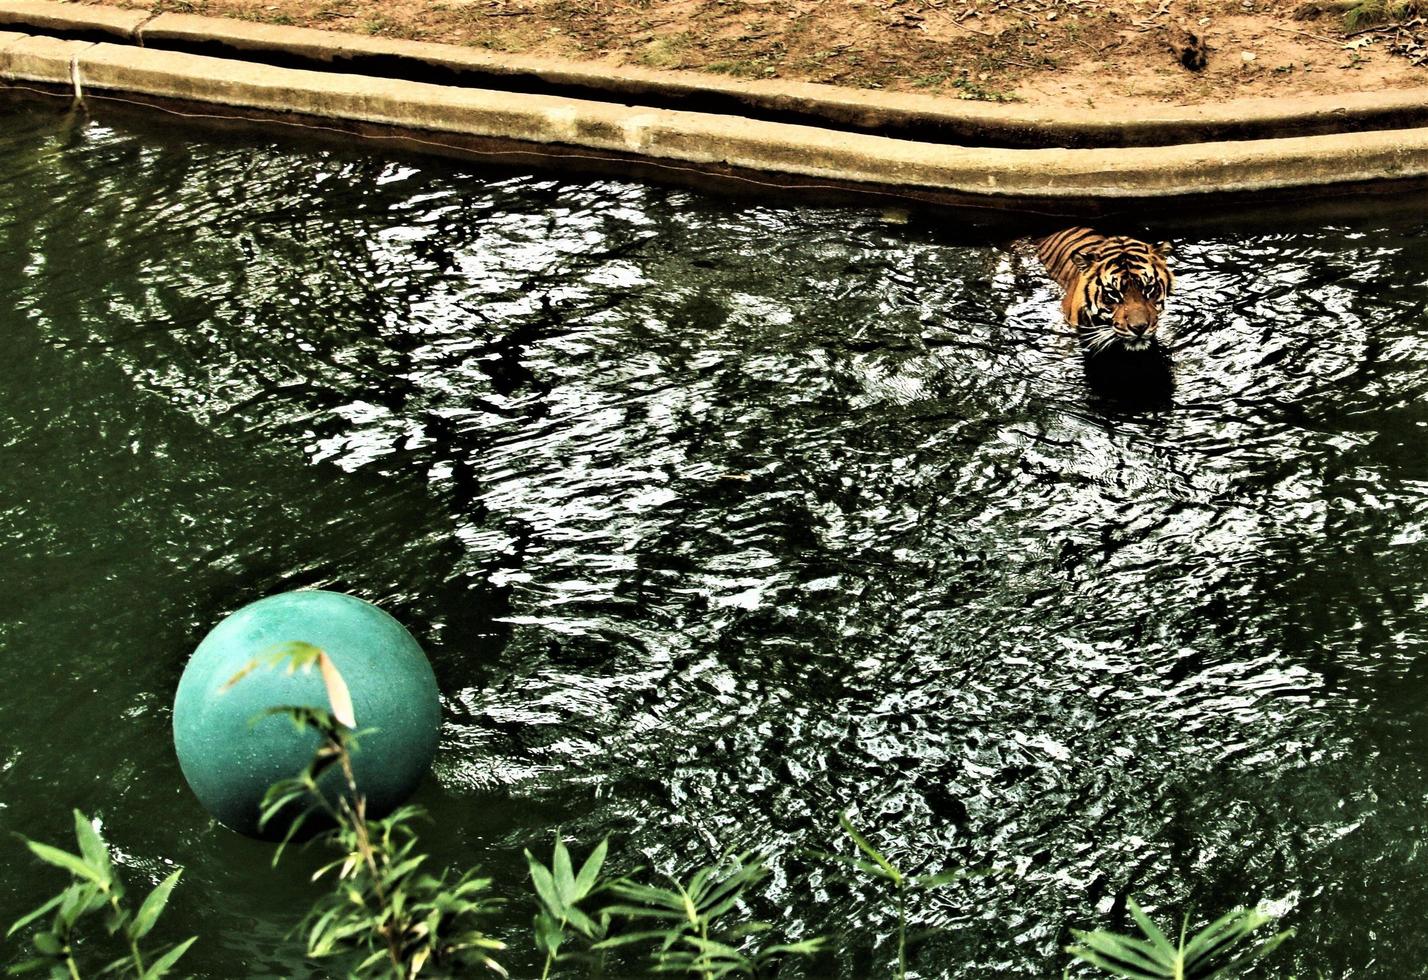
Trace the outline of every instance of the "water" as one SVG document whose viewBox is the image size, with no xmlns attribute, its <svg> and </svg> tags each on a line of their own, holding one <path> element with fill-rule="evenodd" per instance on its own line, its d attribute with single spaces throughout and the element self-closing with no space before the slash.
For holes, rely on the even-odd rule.
<svg viewBox="0 0 1428 980">
<path fill-rule="evenodd" d="M 608 180 L 579 182 L 371 152 L 216 135 L 11 107 L 0 120 L 0 582 L 0 640 L 9 680 L 0 693 L 0 827 L 63 844 L 71 806 L 98 816 L 136 878 L 187 868 L 168 935 L 203 934 L 187 965 L 210 977 L 301 973 L 284 935 L 311 896 L 308 857 L 268 870 L 269 850 L 211 825 L 183 786 L 169 743 L 170 699 L 188 652 L 212 623 L 252 598 L 305 585 L 348 590 L 384 605 L 423 638 L 444 693 L 443 747 L 421 801 L 437 818 L 426 839 L 444 860 L 482 863 L 514 892 L 523 886 L 522 846 L 545 851 L 556 827 L 582 844 L 612 833 L 617 863 L 674 868 L 744 845 L 786 851 L 757 912 L 800 932 L 835 931 L 844 950 L 812 972 L 885 976 L 892 916 L 872 885 L 842 880 L 800 850 L 841 848 L 835 814 L 843 808 L 908 871 L 962 864 L 1005 869 L 919 901 L 913 918 L 947 930 L 918 951 L 921 977 L 1059 977 L 1070 926 L 1123 924 L 1126 894 L 1170 914 L 1275 898 L 1299 931 L 1280 966 L 1337 977 L 1417 976 L 1427 953 L 1425 630 L 1428 224 L 1423 207 L 1327 223 L 1254 220 L 1175 235 L 1178 288 L 1168 321 L 1171 374 L 1132 364 L 1090 381 L 1046 279 L 1029 263 L 935 214 L 890 224 L 877 209 L 800 209 Z M 0 916 L 36 905 L 56 879 L 9 845 Z M 524 951 L 529 911 L 517 904 L 498 929 Z M 515 975 L 532 973 L 533 956 L 508 956 Z"/>
</svg>

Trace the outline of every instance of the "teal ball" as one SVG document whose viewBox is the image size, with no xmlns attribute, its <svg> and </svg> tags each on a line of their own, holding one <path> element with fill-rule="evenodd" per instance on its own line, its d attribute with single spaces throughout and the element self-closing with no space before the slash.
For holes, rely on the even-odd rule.
<svg viewBox="0 0 1428 980">
<path fill-rule="evenodd" d="M 397 620 L 376 606 L 355 597 L 327 591 L 298 591 L 268 597 L 237 610 L 212 629 L 197 647 L 182 675 L 174 702 L 173 729 L 176 752 L 184 776 L 203 807 L 226 827 L 253 837 L 281 837 L 286 827 L 259 827 L 260 803 L 271 784 L 298 774 L 310 763 L 320 742 L 316 732 L 298 729 L 289 717 L 264 713 L 279 706 L 329 707 L 326 691 L 318 669 L 289 673 L 285 667 L 259 667 L 230 684 L 239 671 L 287 643 L 306 643 L 324 650 L 348 687 L 359 738 L 352 765 L 358 790 L 366 798 L 369 816 L 380 816 L 403 804 L 422 780 L 436 751 L 440 724 L 439 692 L 430 664 L 415 639 Z"/>
</svg>

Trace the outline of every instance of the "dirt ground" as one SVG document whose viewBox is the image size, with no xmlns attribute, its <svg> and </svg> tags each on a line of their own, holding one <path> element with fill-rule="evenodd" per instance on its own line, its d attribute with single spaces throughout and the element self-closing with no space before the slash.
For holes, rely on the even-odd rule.
<svg viewBox="0 0 1428 980">
<path fill-rule="evenodd" d="M 742 78 L 774 78 L 929 93 L 974 100 L 1097 107 L 1218 102 L 1229 98 L 1309 95 L 1428 85 L 1422 19 L 1409 19 L 1409 27 L 1363 29 L 1366 22 L 1338 7 L 1315 13 L 1292 0 L 725 0 L 123 0 L 123 5 L 156 11 L 181 11 L 390 37 L 445 42 L 514 53 L 557 56 L 611 64 L 721 73 Z"/>
</svg>

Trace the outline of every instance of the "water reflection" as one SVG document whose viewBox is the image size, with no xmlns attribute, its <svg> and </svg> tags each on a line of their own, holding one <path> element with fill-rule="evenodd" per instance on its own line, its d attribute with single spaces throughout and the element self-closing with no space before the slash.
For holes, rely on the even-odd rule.
<svg viewBox="0 0 1428 980">
<path fill-rule="evenodd" d="M 1127 895 L 1207 909 L 1256 894 L 1287 896 L 1302 930 L 1294 952 L 1306 972 L 1369 977 L 1415 971 L 1428 867 L 1412 845 L 1426 794 L 1415 680 L 1423 636 L 1425 352 L 1419 328 L 1428 294 L 1428 252 L 1420 221 L 1178 241 L 1169 350 L 1132 363 L 1083 357 L 1061 322 L 1054 285 L 997 249 L 953 241 L 932 222 L 887 226 L 872 211 L 792 210 L 619 182 L 576 182 L 231 140 L 191 145 L 86 123 L 62 130 L 17 116 L 8 140 L 0 225 L 8 348 L 0 397 L 10 464 L 0 474 L 0 575 L 19 586 L 0 611 L 8 656 L 50 666 L 38 693 L 0 699 L 6 826 L 51 837 L 57 798 L 108 811 L 115 836 L 192 867 L 201 918 L 251 938 L 255 957 L 282 974 L 276 913 L 249 851 L 206 824 L 181 791 L 165 744 L 167 693 L 201 628 L 254 594 L 301 585 L 346 587 L 384 603 L 426 635 L 446 696 L 437 839 L 455 856 L 515 854 L 561 825 L 579 837 L 615 832 L 628 861 L 668 866 L 732 845 L 828 849 L 843 806 L 907 869 L 933 870 L 954 861 L 1012 869 L 929 899 L 917 918 L 951 930 L 923 952 L 929 977 L 1044 976 L 1058 972 L 1065 927 L 1116 914 Z M 765 912 L 813 930 L 857 924 L 864 950 L 890 924 L 871 888 L 793 858 L 779 866 Z M 109 733 L 102 746 L 51 737 L 60 716 Z M 847 976 L 879 970 L 887 944 L 838 963 Z M 240 954 L 214 946 L 195 963 L 222 976 Z M 1388 929 L 1411 939 L 1385 950 L 1371 938 Z M 66 798 L 63 775 L 97 784 Z M 513 912 L 507 930 L 524 944 L 525 914 Z"/>
</svg>

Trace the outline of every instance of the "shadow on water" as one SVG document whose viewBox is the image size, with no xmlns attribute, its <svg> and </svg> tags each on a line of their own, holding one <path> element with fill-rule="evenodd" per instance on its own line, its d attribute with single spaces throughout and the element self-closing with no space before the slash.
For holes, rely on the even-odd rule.
<svg viewBox="0 0 1428 980">
<path fill-rule="evenodd" d="M 1175 387 L 1174 365 L 1171 353 L 1157 342 L 1145 351 L 1128 351 L 1118 345 L 1096 353 L 1083 352 L 1083 363 L 1092 407 L 1111 415 L 1168 411 L 1173 406 Z"/>
</svg>

